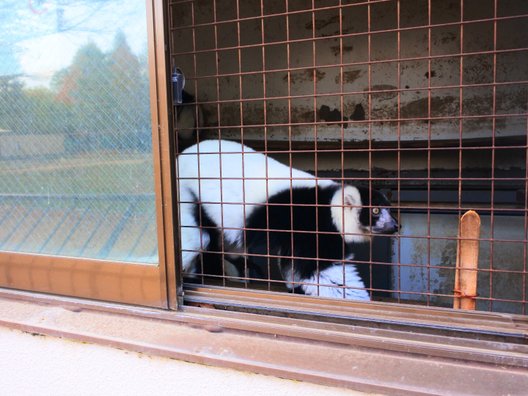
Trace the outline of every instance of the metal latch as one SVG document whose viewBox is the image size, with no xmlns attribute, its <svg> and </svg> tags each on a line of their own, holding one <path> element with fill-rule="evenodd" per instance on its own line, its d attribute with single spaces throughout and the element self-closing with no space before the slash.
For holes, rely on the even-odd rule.
<svg viewBox="0 0 528 396">
<path fill-rule="evenodd" d="M 185 77 L 183 73 L 180 68 L 175 68 L 172 74 L 172 80 L 173 100 L 174 104 L 183 104 L 183 91 L 185 84 Z"/>
</svg>

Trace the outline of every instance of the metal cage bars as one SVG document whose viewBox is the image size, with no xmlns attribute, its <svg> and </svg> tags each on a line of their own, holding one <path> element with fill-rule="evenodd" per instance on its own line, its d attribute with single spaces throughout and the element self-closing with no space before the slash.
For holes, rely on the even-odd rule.
<svg viewBox="0 0 528 396">
<path fill-rule="evenodd" d="M 431 265 L 431 242 L 456 241 L 457 236 L 437 236 L 431 229 L 432 217 L 444 212 L 460 214 L 476 206 L 464 198 L 467 182 L 489 188 L 489 199 L 476 207 L 489 215 L 490 237 L 482 236 L 479 241 L 490 244 L 490 255 L 487 268 L 479 268 L 479 273 L 489 274 L 487 295 L 476 298 L 488 304 L 485 309 L 494 310 L 494 301 L 516 302 L 524 314 L 526 310 L 526 251 L 528 222 L 526 213 L 527 177 L 525 168 L 513 175 L 497 172 L 497 153 L 510 151 L 510 155 L 527 151 L 526 137 L 519 133 L 513 140 L 499 135 L 497 123 L 506 120 L 527 118 L 526 101 L 521 106 L 522 110 L 506 111 L 498 108 L 499 89 L 507 93 L 513 88 L 526 86 L 528 80 L 516 78 L 504 82 L 497 79 L 498 56 L 511 54 L 524 55 L 528 47 L 519 46 L 510 48 L 498 45 L 498 24 L 528 19 L 528 12 L 518 12 L 511 15 L 499 15 L 498 0 L 493 0 L 493 16 L 466 19 L 468 5 L 459 1 L 459 20 L 435 23 L 434 1 L 427 0 L 427 23 L 413 26 L 402 26 L 402 0 L 365 1 L 354 4 L 344 4 L 341 0 L 336 5 L 317 7 L 314 0 L 307 9 L 292 9 L 286 0 L 282 11 L 266 14 L 264 2 L 255 3 L 258 15 L 242 16 L 240 1 L 233 2 L 232 18 L 219 15 L 220 5 L 214 0 L 210 2 L 183 1 L 170 3 L 174 16 L 170 27 L 171 37 L 187 30 L 192 31 L 192 49 L 174 47 L 171 55 L 173 64 L 184 58 L 192 58 L 194 72 L 186 76 L 193 84 L 195 100 L 192 104 L 198 113 L 198 106 L 213 106 L 217 121 L 199 127 L 196 141 L 210 131 L 219 139 L 234 129 L 244 144 L 248 130 L 262 131 L 260 151 L 270 155 L 284 154 L 291 167 L 296 155 L 313 156 L 313 167 L 316 177 L 321 173 L 317 154 L 324 153 L 338 155 L 340 167 L 331 177 L 341 183 L 351 180 L 363 182 L 369 185 L 387 182 L 395 190 L 396 199 L 393 205 L 399 216 L 418 210 L 426 211 L 426 233 L 396 237 L 395 262 L 363 261 L 370 265 L 369 290 L 374 290 L 372 283 L 372 265 L 386 266 L 396 272 L 394 283 L 389 290 L 399 302 L 407 300 L 401 297 L 414 294 L 424 297 L 426 305 L 436 305 L 430 298 L 436 296 L 451 297 L 449 293 L 433 291 L 431 271 L 452 270 L 452 266 L 440 264 Z M 344 117 L 331 121 L 318 119 L 317 105 L 328 98 L 338 98 L 340 110 L 344 110 L 346 97 L 366 95 L 368 113 L 365 119 L 347 122 L 366 127 L 366 140 L 358 142 L 349 141 L 344 126 Z M 427 62 L 427 76 L 433 75 L 433 61 L 457 60 L 458 83 L 436 83 L 429 76 L 425 86 L 402 87 L 402 66 L 409 62 Z M 522 269 L 497 268 L 494 264 L 494 248 L 498 243 L 522 245 Z M 465 60 L 475 56 L 492 56 L 492 81 L 465 82 Z M 492 49 L 466 50 L 466 28 L 479 25 L 493 26 Z M 512 214 L 524 217 L 523 235 L 520 239 L 495 236 L 496 216 Z M 522 291 L 519 299 L 495 297 L 494 275 L 511 274 L 522 278 Z M 432 37 L 433 30 L 443 28 L 458 29 L 458 52 L 436 53 Z M 467 90 L 486 88 L 492 91 L 490 108 L 476 113 L 466 112 L 464 95 Z M 412 56 L 402 56 L 402 33 L 427 31 L 427 52 Z M 425 264 L 401 262 L 402 239 L 427 241 Z M 343 32 L 343 10 L 366 6 L 368 19 L 366 29 L 356 32 Z M 491 164 L 486 175 L 466 176 L 465 154 L 472 151 L 478 156 L 479 150 L 491 156 Z M 401 269 L 407 267 L 425 269 L 427 287 L 421 291 L 405 290 L 401 285 Z M 367 39 L 367 60 L 344 61 L 344 39 L 360 36 Z M 344 67 L 367 66 L 367 85 L 364 89 L 346 90 L 343 83 Z M 393 93 L 396 97 L 396 116 L 376 118 L 372 116 L 373 96 Z M 397 69 L 396 87 L 374 87 L 372 83 L 373 66 L 395 64 Z M 396 27 L 375 28 L 372 7 L 393 2 L 396 9 Z M 421 92 L 426 94 L 427 105 L 424 115 L 412 116 L 403 114 L 404 93 Z M 396 56 L 376 58 L 373 54 L 372 38 L 384 34 L 396 35 Z M 490 137 L 476 142 L 465 139 L 465 122 L 476 120 L 491 121 Z M 453 121 L 457 123 L 458 138 L 445 143 L 433 140 L 433 124 L 441 121 Z M 453 152 L 458 160 L 452 176 L 438 175 L 433 166 L 433 155 Z M 456 113 L 442 114 L 433 101 L 435 92 L 456 91 L 458 100 Z M 338 61 L 330 63 L 317 62 L 317 43 L 328 39 L 338 40 Z M 311 14 L 311 37 L 291 38 L 290 16 Z M 339 69 L 337 89 L 331 92 L 318 92 L 317 71 L 333 68 Z M 375 172 L 373 154 L 396 154 L 396 168 L 391 176 L 380 176 Z M 408 188 L 408 182 L 425 183 L 426 198 L 423 204 L 402 201 L 401 192 Z M 426 166 L 420 176 L 410 176 L 402 163 L 404 154 L 424 154 Z M 402 124 L 427 123 L 426 138 L 414 143 L 402 139 Z M 336 12 L 337 32 L 329 36 L 321 35 L 316 26 L 320 12 Z M 366 172 L 359 176 L 350 176 L 344 156 L 361 152 L 366 155 Z M 523 192 L 522 202 L 497 203 L 495 195 L 513 181 Z M 312 77 L 305 83 L 313 85 L 311 93 L 292 93 L 292 74 L 306 70 Z M 267 67 L 268 48 L 285 46 L 286 67 L 272 68 Z M 295 109 L 294 100 L 312 101 L 313 110 L 312 121 L 299 121 L 293 114 Z M 292 61 L 294 50 L 292 46 L 306 43 L 310 48 L 311 65 L 296 66 Z M 451 204 L 434 202 L 434 191 L 447 182 L 456 192 L 456 200 Z M 222 99 L 220 79 L 227 77 L 238 79 L 238 98 Z M 268 90 L 268 78 L 279 73 L 285 73 L 286 94 L 275 95 Z M 244 22 L 258 22 L 260 43 L 243 44 Z M 373 139 L 373 128 L 379 124 L 389 124 L 396 132 L 396 139 L 387 141 Z M 235 51 L 237 71 L 220 71 L 219 56 L 224 51 Z M 243 50 L 256 49 L 261 53 L 255 70 L 243 70 Z M 277 17 L 284 17 L 284 32 L 277 35 L 286 39 L 269 40 L 268 22 Z M 246 122 L 244 114 L 246 102 L 262 106 L 262 122 Z M 198 56 L 211 53 L 215 58 L 215 73 L 200 73 Z M 220 42 L 219 29 L 230 24 L 236 25 L 236 44 Z M 224 123 L 220 119 L 225 104 L 235 104 L 240 122 Z M 283 121 L 271 120 L 268 114 L 269 104 L 286 102 Z M 247 95 L 244 77 L 261 76 L 262 87 L 253 95 Z M 327 127 L 339 127 L 338 139 L 330 142 L 319 142 L 319 131 Z M 214 44 L 211 48 L 199 44 L 201 28 L 213 28 Z M 208 6 L 212 6 L 213 18 L 209 21 L 196 21 L 197 10 Z M 301 146 L 293 138 L 294 128 L 304 128 L 311 133 Z M 214 98 L 201 91 L 201 81 L 214 79 Z M 185 12 L 175 11 L 182 6 L 192 9 L 190 23 L 185 24 Z M 281 141 L 276 140 L 274 127 L 287 134 Z M 221 206 L 241 203 L 222 200 Z M 264 255 L 272 259 L 281 259 L 281 255 Z M 244 276 L 245 281 L 260 280 Z M 221 275 L 222 283 L 226 286 L 226 277 Z M 251 180 L 251 175 L 244 175 L 244 180 Z M 252 203 L 243 200 L 244 208 Z M 223 247 L 218 254 L 226 254 Z M 184 15 L 180 22 L 175 17 Z M 275 231 L 268 226 L 266 232 Z M 272 280 L 279 283 L 288 281 Z"/>
</svg>

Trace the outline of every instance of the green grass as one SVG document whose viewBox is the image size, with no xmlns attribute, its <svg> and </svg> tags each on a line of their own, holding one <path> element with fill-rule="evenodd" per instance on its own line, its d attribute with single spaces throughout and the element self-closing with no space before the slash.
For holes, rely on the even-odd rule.
<svg viewBox="0 0 528 396">
<path fill-rule="evenodd" d="M 152 156 L 148 153 L 130 154 L 115 152 L 102 153 L 98 151 L 97 156 L 86 154 L 52 159 L 0 161 L 0 194 L 43 194 L 47 195 L 66 194 L 70 195 L 103 194 L 141 194 L 154 192 L 154 186 Z"/>
</svg>

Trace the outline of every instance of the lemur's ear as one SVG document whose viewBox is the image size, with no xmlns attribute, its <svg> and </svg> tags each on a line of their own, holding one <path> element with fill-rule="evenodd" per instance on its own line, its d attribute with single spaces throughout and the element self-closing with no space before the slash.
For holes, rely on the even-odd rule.
<svg viewBox="0 0 528 396">
<path fill-rule="evenodd" d="M 344 198 L 344 205 L 348 207 L 359 207 L 362 205 L 360 192 L 359 191 L 356 187 L 352 186 L 345 186 L 343 190 Z"/>
</svg>

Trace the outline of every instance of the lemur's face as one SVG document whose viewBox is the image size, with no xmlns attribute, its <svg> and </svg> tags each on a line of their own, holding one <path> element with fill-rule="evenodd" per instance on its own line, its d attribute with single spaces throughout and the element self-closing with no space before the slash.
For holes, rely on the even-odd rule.
<svg viewBox="0 0 528 396">
<path fill-rule="evenodd" d="M 359 221 L 366 231 L 375 234 L 393 234 L 399 230 L 399 225 L 396 219 L 392 215 L 390 209 L 390 203 L 386 197 L 380 192 L 376 190 L 371 190 L 364 188 L 359 188 L 360 193 L 363 206 L 359 215 Z"/>
<path fill-rule="evenodd" d="M 343 237 L 346 243 L 362 243 L 367 242 L 371 239 L 372 235 L 379 234 L 393 234 L 399 230 L 399 225 L 395 218 L 391 215 L 390 208 L 390 204 L 386 197 L 378 191 L 349 185 L 336 191 L 331 202 L 331 213 L 334 224 L 339 232 L 343 234 Z"/>
</svg>

